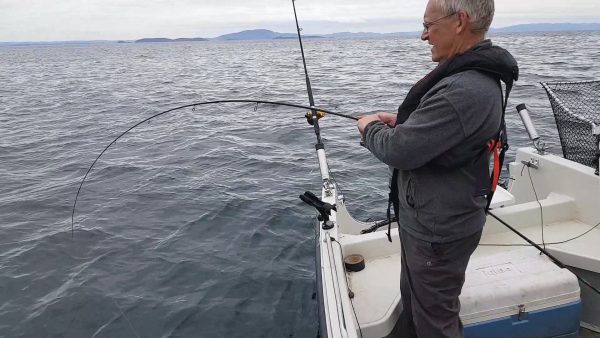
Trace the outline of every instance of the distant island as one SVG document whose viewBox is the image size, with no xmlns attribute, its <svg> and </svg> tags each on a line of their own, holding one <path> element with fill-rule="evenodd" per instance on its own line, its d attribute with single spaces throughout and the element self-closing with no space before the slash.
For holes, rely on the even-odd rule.
<svg viewBox="0 0 600 338">
<path fill-rule="evenodd" d="M 209 41 L 209 39 L 203 38 L 179 38 L 175 39 L 163 38 L 144 38 L 142 39 L 137 40 L 133 41 L 136 43 L 157 42 L 185 42 L 204 41 Z"/>
<path fill-rule="evenodd" d="M 266 29 L 255 29 L 251 30 L 246 30 L 234 33 L 225 34 L 214 38 L 166 38 L 160 37 L 148 38 L 144 38 L 136 40 L 120 40 L 116 41 L 104 40 L 82 41 L 23 42 L 0 42 L 0 46 L 16 46 L 37 45 L 60 44 L 89 44 L 112 43 L 161 43 L 184 42 L 227 41 L 243 41 L 288 40 L 297 38 L 297 33 L 282 33 L 273 31 Z M 600 23 L 535 23 L 531 24 L 522 24 L 499 28 L 491 28 L 490 34 L 526 33 L 549 32 L 588 31 L 600 31 Z M 369 32 L 343 32 L 328 34 L 320 34 L 302 35 L 306 39 L 372 39 L 395 38 L 411 38 L 420 36 L 421 31 L 413 31 L 411 32 L 377 33 Z"/>
<path fill-rule="evenodd" d="M 280 33 L 265 29 L 255 29 L 253 30 L 246 30 L 234 33 L 222 35 L 215 38 L 212 40 L 223 40 L 227 41 L 236 40 L 269 40 L 292 39 L 297 39 L 297 33 Z M 327 35 L 303 35 L 302 37 L 307 39 L 316 38 L 323 38 Z"/>
<path fill-rule="evenodd" d="M 302 39 L 320 39 L 325 38 L 322 36 L 318 36 L 310 35 L 304 36 L 303 34 Z M 294 40 L 298 38 L 297 35 L 293 37 L 286 37 L 280 36 L 273 38 L 274 40 L 289 39 Z"/>
<path fill-rule="evenodd" d="M 501 28 L 491 29 L 491 32 L 508 33 L 539 32 L 548 32 L 571 31 L 593 31 L 600 30 L 600 23 L 535 23 L 533 24 L 527 24 L 515 25 Z"/>
<path fill-rule="evenodd" d="M 134 41 L 137 42 L 169 42 L 192 41 L 231 41 L 284 40 L 297 38 L 297 33 L 282 33 L 264 29 L 256 29 L 252 30 L 246 30 L 234 33 L 225 34 L 214 38 L 176 39 L 154 38 L 146 38 Z M 489 34 L 502 33 L 518 33 L 572 31 L 591 31 L 600 30 L 600 23 L 587 23 L 583 24 L 567 23 L 536 23 L 534 24 L 528 24 L 516 25 L 500 28 L 492 28 Z M 302 35 L 306 39 L 360 39 L 383 38 L 406 37 L 417 37 L 421 34 L 420 30 L 410 32 L 379 33 L 367 32 L 344 32 L 328 34 L 324 34 Z"/>
</svg>

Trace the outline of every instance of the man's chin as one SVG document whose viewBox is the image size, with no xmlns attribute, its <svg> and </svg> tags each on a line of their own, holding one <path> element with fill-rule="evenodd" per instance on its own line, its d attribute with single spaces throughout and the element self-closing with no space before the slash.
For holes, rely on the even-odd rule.
<svg viewBox="0 0 600 338">
<path fill-rule="evenodd" d="M 431 60 L 434 62 L 438 62 L 439 56 L 435 49 L 436 48 L 432 46 L 430 51 L 431 53 Z"/>
</svg>

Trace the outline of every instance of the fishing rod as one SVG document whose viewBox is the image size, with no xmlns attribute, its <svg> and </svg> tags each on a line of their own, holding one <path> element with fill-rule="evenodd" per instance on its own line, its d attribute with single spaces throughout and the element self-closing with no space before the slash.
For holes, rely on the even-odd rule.
<svg viewBox="0 0 600 338">
<path fill-rule="evenodd" d="M 311 85 L 306 63 L 306 61 L 299 24 L 295 4 L 295 0 L 292 0 L 294 15 L 297 31 L 304 71 L 308 98 L 311 109 L 305 116 L 308 123 L 314 127 L 314 130 L 317 141 L 315 145 L 324 191 L 327 196 L 330 196 L 334 187 L 331 181 L 330 173 L 325 152 L 325 147 L 321 139 L 320 132 L 319 119 L 325 116 L 314 108 L 314 99 Z"/>
<path fill-rule="evenodd" d="M 298 39 L 300 47 L 303 64 L 304 71 L 305 75 L 305 79 L 307 90 L 308 98 L 311 109 L 312 110 L 305 115 L 309 124 L 313 125 L 317 141 L 316 147 L 317 151 L 322 150 L 324 151 L 324 146 L 321 139 L 320 133 L 320 129 L 319 125 L 318 120 L 323 117 L 314 107 L 314 99 L 310 79 L 308 73 L 305 56 L 301 35 L 296 9 L 295 4 L 296 0 L 292 0 L 295 22 L 297 30 Z"/>
<path fill-rule="evenodd" d="M 310 106 L 301 105 L 287 102 L 262 100 L 242 99 L 231 99 L 207 101 L 189 104 L 173 108 L 153 115 L 135 124 L 119 135 L 103 149 L 90 166 L 86 172 L 78 188 L 73 205 L 71 217 L 71 232 L 73 238 L 74 232 L 74 217 L 78 199 L 82 188 L 89 174 L 102 155 L 115 143 L 123 136 L 140 125 L 162 115 L 185 108 L 214 104 L 233 103 L 248 103 L 263 104 L 285 106 L 309 110 L 305 116 L 309 124 L 313 125 L 317 141 L 316 147 L 320 164 L 322 177 L 329 179 L 327 164 L 325 159 L 324 148 L 321 138 L 318 120 L 328 114 L 357 121 L 357 117 L 320 108 L 315 107 L 311 84 L 307 69 L 303 46 L 294 1 L 292 0 L 296 25 L 301 51 L 305 75 L 305 78 Z"/>
<path fill-rule="evenodd" d="M 308 97 L 311 111 L 306 113 L 306 117 L 309 124 L 313 125 L 317 141 L 315 145 L 323 186 L 323 191 L 326 196 L 332 196 L 332 190 L 336 187 L 331 182 L 329 169 L 326 157 L 325 148 L 320 136 L 320 129 L 318 120 L 324 116 L 314 109 L 314 100 L 306 63 L 304 51 L 296 9 L 295 4 L 295 0 L 292 0 L 294 15 L 303 64 Z M 301 200 L 316 208 L 321 214 L 320 220 L 324 223 L 323 229 L 330 229 L 332 226 L 327 225 L 328 222 L 327 217 L 331 210 L 336 210 L 335 205 L 331 205 L 322 201 L 309 191 L 300 196 Z M 352 308 L 361 337 L 363 336 L 353 303 L 351 302 Z M 341 244 L 338 241 L 338 244 L 343 255 Z M 328 336 L 328 330 L 325 329 L 325 336 Z M 344 315 L 342 309 L 342 317 Z M 319 313 L 322 311 L 319 308 Z"/>
<path fill-rule="evenodd" d="M 153 119 L 168 113 L 187 108 L 206 105 L 230 103 L 252 103 L 256 104 L 255 109 L 256 110 L 259 104 L 285 106 L 294 108 L 314 110 L 319 114 L 323 116 L 328 114 L 353 120 L 358 120 L 358 118 L 353 116 L 315 107 L 311 105 L 310 107 L 303 105 L 286 102 L 261 100 L 243 99 L 226 99 L 224 100 L 219 100 L 199 102 L 180 106 L 155 114 L 138 122 L 120 134 L 104 148 L 89 167 L 80 183 L 73 205 L 71 219 L 71 232 L 73 238 L 74 232 L 74 217 L 78 199 L 83 185 L 92 169 L 103 154 L 122 137 L 137 127 Z"/>
</svg>

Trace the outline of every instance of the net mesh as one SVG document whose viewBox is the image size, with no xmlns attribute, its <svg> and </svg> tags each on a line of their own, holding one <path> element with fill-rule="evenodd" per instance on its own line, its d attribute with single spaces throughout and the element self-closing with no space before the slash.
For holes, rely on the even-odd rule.
<svg viewBox="0 0 600 338">
<path fill-rule="evenodd" d="M 570 160 L 595 168 L 597 163 L 596 156 L 598 149 L 598 136 L 593 135 L 593 126 L 600 126 L 600 81 L 587 81 L 583 82 L 563 82 L 541 83 L 548 95 L 553 111 L 560 139 L 564 157 Z"/>
</svg>

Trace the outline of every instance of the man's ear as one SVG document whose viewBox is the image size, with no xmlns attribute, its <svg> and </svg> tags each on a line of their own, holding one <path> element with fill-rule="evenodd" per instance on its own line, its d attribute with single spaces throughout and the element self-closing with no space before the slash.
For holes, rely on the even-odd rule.
<svg viewBox="0 0 600 338">
<path fill-rule="evenodd" d="M 459 34 L 464 32 L 469 29 L 470 25 L 469 18 L 468 14 L 464 11 L 461 11 L 457 12 L 458 21 L 456 25 L 456 33 Z"/>
</svg>

